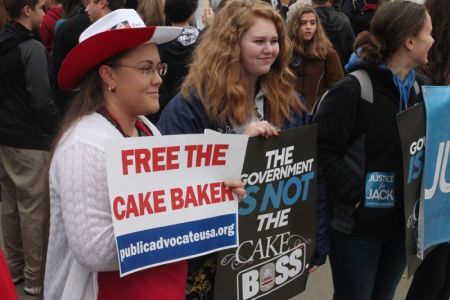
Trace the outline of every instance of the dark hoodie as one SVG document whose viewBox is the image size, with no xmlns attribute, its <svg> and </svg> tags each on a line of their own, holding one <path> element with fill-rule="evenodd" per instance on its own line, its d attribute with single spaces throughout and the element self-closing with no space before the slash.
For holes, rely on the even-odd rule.
<svg viewBox="0 0 450 300">
<path fill-rule="evenodd" d="M 57 128 L 58 120 L 55 106 L 51 93 L 48 75 L 49 71 L 48 56 L 42 43 L 35 39 L 35 35 L 19 23 L 9 23 L 0 34 L 0 64 L 1 68 L 0 77 L 0 144 L 11 147 L 27 149 L 46 150 L 50 148 L 53 134 Z"/>
<path fill-rule="evenodd" d="M 160 89 L 160 108 L 158 112 L 147 117 L 156 124 L 159 119 L 160 115 L 167 104 L 180 90 L 181 85 L 189 70 L 189 66 L 192 59 L 193 52 L 197 44 L 198 37 L 195 42 L 183 45 L 179 40 L 176 40 L 159 48 L 161 61 L 168 65 L 167 73 L 164 77 L 162 85 Z"/>
<path fill-rule="evenodd" d="M 373 17 L 378 6 L 377 4 L 373 3 L 369 4 L 367 4 L 364 6 L 359 14 L 355 16 L 351 23 L 355 36 L 357 36 L 360 32 L 365 31 L 369 31 L 370 29 L 370 24 Z"/>
<path fill-rule="evenodd" d="M 349 19 L 341 12 L 336 11 L 333 7 L 320 6 L 315 9 L 320 19 L 322 25 L 329 39 L 333 45 L 338 54 L 339 55 L 342 67 L 344 67 L 353 51 L 353 45 L 355 37 Z"/>
</svg>

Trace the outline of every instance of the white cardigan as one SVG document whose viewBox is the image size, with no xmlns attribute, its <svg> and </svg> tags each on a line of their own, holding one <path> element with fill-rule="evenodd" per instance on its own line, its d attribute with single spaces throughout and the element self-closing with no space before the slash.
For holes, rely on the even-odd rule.
<svg viewBox="0 0 450 300">
<path fill-rule="evenodd" d="M 104 140 L 123 138 L 122 134 L 108 121 L 102 116 L 96 113 L 84 117 L 69 130 L 59 144 L 52 159 L 49 176 L 50 190 L 50 227 L 44 287 L 44 298 L 51 300 L 55 299 L 92 300 L 97 299 L 98 288 L 96 272 L 118 270 L 118 264 L 109 199 L 106 168 L 106 158 L 104 144 Z M 158 129 L 145 118 L 141 117 L 142 121 L 149 127 L 154 135 L 160 135 Z"/>
</svg>

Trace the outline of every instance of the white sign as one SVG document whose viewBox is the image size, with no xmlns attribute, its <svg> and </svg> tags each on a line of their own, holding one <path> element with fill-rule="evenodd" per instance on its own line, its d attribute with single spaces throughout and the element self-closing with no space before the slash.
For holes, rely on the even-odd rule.
<svg viewBox="0 0 450 300">
<path fill-rule="evenodd" d="M 238 199 L 224 184 L 225 180 L 235 180 L 240 178 L 248 137 L 241 135 L 171 135 L 171 136 L 131 138 L 106 141 L 108 186 L 121 276 L 154 266 L 177 261 L 236 246 L 238 242 L 237 217 Z"/>
</svg>

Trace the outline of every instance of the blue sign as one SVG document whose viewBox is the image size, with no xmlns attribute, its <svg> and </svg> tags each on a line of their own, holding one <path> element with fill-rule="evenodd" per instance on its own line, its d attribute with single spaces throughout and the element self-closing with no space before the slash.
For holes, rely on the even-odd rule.
<svg viewBox="0 0 450 300">
<path fill-rule="evenodd" d="M 434 245 L 450 241 L 450 228 L 449 224 L 450 216 L 450 177 L 448 165 L 448 161 L 450 145 L 450 123 L 448 117 L 450 110 L 450 87 L 446 86 L 438 87 L 424 86 L 424 92 L 426 115 L 426 133 L 425 156 L 424 174 L 423 183 L 423 195 L 422 212 L 423 218 L 421 223 L 422 229 L 418 231 L 421 233 L 422 237 L 419 236 L 420 244 L 423 251 Z"/>
</svg>

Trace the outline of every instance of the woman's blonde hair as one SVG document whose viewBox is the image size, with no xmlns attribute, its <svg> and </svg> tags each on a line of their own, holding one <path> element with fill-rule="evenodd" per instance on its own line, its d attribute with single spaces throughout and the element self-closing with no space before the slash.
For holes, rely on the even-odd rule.
<svg viewBox="0 0 450 300">
<path fill-rule="evenodd" d="M 288 23 L 288 33 L 293 45 L 293 51 L 295 56 L 314 58 L 325 60 L 330 50 L 333 49 L 333 46 L 326 35 L 324 31 L 319 18 L 317 14 L 311 6 L 307 5 L 301 7 L 294 12 L 293 13 Z M 300 29 L 302 24 L 301 23 L 301 19 L 303 15 L 309 13 L 314 14 L 316 22 L 316 31 L 311 41 L 306 41 L 304 40 Z"/>
<path fill-rule="evenodd" d="M 302 112 L 302 107 L 295 93 L 295 75 L 289 70 L 288 65 L 292 52 L 291 46 L 282 17 L 269 5 L 259 0 L 236 0 L 228 2 L 219 12 L 210 27 L 206 31 L 194 53 L 193 61 L 188 74 L 182 86 L 182 95 L 188 99 L 195 95 L 199 97 L 210 119 L 224 124 L 232 120 L 240 125 L 245 123 L 255 113 L 254 104 L 254 95 L 250 92 L 253 88 L 249 89 L 240 58 L 241 54 L 240 43 L 242 36 L 255 24 L 255 17 L 261 17 L 273 21 L 277 31 L 280 51 L 269 72 L 260 77 L 260 87 L 266 98 L 265 104 L 267 113 L 266 119 L 276 126 L 281 126 L 284 120 L 290 120 L 290 111 Z"/>
</svg>

